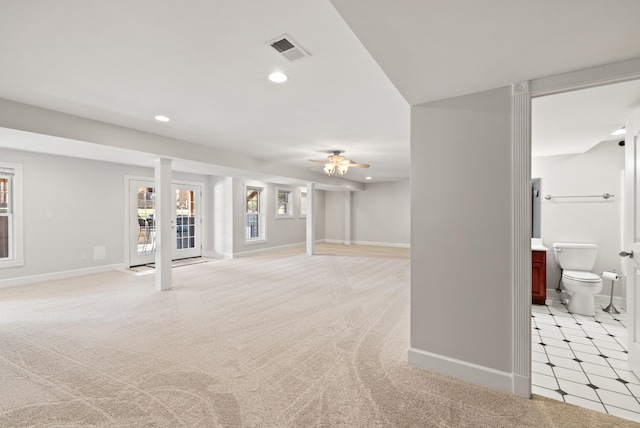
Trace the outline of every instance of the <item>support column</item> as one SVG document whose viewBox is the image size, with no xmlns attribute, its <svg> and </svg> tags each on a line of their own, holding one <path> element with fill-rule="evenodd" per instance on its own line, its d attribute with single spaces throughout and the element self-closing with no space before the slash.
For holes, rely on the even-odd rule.
<svg viewBox="0 0 640 428">
<path fill-rule="evenodd" d="M 306 226 L 306 250 L 307 255 L 313 255 L 315 248 L 315 227 L 314 201 L 314 197 L 315 183 L 307 183 L 307 203 Z"/>
<path fill-rule="evenodd" d="M 344 245 L 351 245 L 351 191 L 345 191 L 344 194 Z"/>
<path fill-rule="evenodd" d="M 531 135 L 531 104 L 529 88 L 529 82 L 520 82 L 512 86 L 512 168 L 511 172 L 513 221 L 512 226 L 512 267 L 513 329 L 512 333 L 513 349 L 513 393 L 519 396 L 529 398 L 531 394 L 531 243 Z"/>
<path fill-rule="evenodd" d="M 172 289 L 172 270 L 173 230 L 174 228 L 172 210 L 175 197 L 172 198 L 172 183 L 171 160 L 165 158 L 155 159 L 155 231 L 156 235 L 155 270 L 155 283 L 157 291 L 162 291 Z"/>
</svg>

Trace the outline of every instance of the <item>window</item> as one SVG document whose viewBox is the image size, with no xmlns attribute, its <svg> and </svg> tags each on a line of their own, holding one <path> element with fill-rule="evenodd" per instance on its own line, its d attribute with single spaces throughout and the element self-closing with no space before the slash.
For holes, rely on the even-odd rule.
<svg viewBox="0 0 640 428">
<path fill-rule="evenodd" d="M 245 201 L 246 223 L 246 232 L 245 237 L 246 241 L 265 240 L 265 231 L 263 201 L 265 191 L 262 187 L 245 186 Z"/>
<path fill-rule="evenodd" d="M 22 235 L 22 166 L 18 164 L 0 163 L 0 267 L 23 266 Z"/>
<path fill-rule="evenodd" d="M 293 207 L 291 191 L 288 189 L 276 188 L 276 218 L 293 218 Z"/>
<path fill-rule="evenodd" d="M 302 190 L 301 188 L 300 193 L 300 218 L 305 218 L 307 213 L 307 193 L 306 189 Z"/>
</svg>

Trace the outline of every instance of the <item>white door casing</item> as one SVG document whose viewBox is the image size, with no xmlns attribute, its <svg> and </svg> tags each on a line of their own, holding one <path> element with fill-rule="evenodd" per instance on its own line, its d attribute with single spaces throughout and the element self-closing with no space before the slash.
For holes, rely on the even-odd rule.
<svg viewBox="0 0 640 428">
<path fill-rule="evenodd" d="M 631 115 L 626 124 L 625 151 L 625 184 L 623 229 L 624 249 L 621 255 L 625 260 L 622 265 L 626 279 L 628 326 L 627 324 L 629 365 L 636 376 L 640 377 L 640 319 L 638 309 L 640 305 L 640 293 L 636 288 L 640 283 L 640 108 Z"/>
</svg>

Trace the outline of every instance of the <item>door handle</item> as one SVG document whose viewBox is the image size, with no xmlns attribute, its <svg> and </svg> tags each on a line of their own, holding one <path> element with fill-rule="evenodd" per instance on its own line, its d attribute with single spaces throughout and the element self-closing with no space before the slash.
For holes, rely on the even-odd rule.
<svg viewBox="0 0 640 428">
<path fill-rule="evenodd" d="M 634 254 L 633 251 L 628 252 L 624 251 L 621 251 L 619 254 L 620 257 L 626 257 L 633 258 Z"/>
</svg>

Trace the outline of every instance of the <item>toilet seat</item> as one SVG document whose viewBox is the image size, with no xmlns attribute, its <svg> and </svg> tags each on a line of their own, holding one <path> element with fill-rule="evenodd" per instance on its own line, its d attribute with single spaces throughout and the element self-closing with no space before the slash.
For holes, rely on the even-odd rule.
<svg viewBox="0 0 640 428">
<path fill-rule="evenodd" d="M 591 272 L 583 271 L 578 271 L 566 270 L 562 273 L 563 278 L 584 283 L 596 283 L 601 282 L 601 278 L 598 275 Z"/>
</svg>

